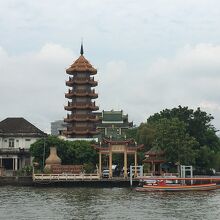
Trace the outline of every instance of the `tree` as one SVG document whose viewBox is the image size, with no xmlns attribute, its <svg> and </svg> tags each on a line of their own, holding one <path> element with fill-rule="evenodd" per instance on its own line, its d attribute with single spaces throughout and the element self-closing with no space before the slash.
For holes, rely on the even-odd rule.
<svg viewBox="0 0 220 220">
<path fill-rule="evenodd" d="M 127 129 L 126 134 L 126 138 L 131 138 L 135 140 L 137 139 L 137 135 L 138 127 L 135 127 Z"/>
<path fill-rule="evenodd" d="M 220 140 L 216 133 L 217 131 L 212 124 L 213 116 L 203 111 L 199 107 L 195 110 L 185 107 L 179 106 L 176 108 L 170 109 L 166 109 L 154 114 L 148 118 L 146 123 L 141 123 L 139 127 L 136 130 L 135 136 L 137 143 L 145 145 L 145 151 L 146 151 L 158 144 L 161 149 L 166 151 L 167 160 L 171 162 L 178 160 L 183 164 L 194 164 L 196 168 L 201 169 L 220 168 L 218 164 L 220 164 L 218 153 L 220 152 Z"/>
<path fill-rule="evenodd" d="M 152 144 L 155 138 L 156 132 L 156 130 L 155 125 L 150 124 L 146 123 L 141 123 L 138 129 L 137 134 L 137 142 L 140 144 L 144 144 L 145 146 L 145 150 L 149 150 L 152 146 Z"/>
<path fill-rule="evenodd" d="M 197 159 L 197 167 L 199 168 L 200 172 L 203 172 L 204 173 L 208 171 L 212 168 L 215 168 L 215 153 L 214 151 L 209 148 L 211 147 L 206 146 L 202 146 L 199 150 L 198 155 L 200 156 Z"/>
<path fill-rule="evenodd" d="M 156 124 L 156 132 L 155 137 L 156 137 L 153 143 L 153 146 L 157 147 L 164 151 L 166 156 L 167 161 L 174 163 L 178 162 L 178 163 L 182 164 L 189 165 L 195 164 L 196 154 L 196 150 L 198 143 L 195 139 L 195 138 L 189 136 L 187 132 L 185 123 L 180 121 L 178 118 L 174 118 L 168 119 L 165 118 L 158 120 Z"/>
<path fill-rule="evenodd" d="M 43 162 L 49 155 L 51 145 L 52 146 L 56 146 L 58 156 L 61 158 L 62 164 L 84 164 L 91 163 L 95 165 L 97 163 L 98 157 L 97 153 L 96 152 L 92 147 L 90 142 L 84 141 L 65 141 L 53 136 L 48 136 L 48 137 L 43 139 L 43 138 L 37 141 L 33 144 L 31 145 L 30 150 L 32 157 L 34 157 L 34 161 L 38 162 L 39 163 L 41 168 L 44 166 Z"/>
<path fill-rule="evenodd" d="M 154 124 L 161 120 L 165 118 L 167 119 L 178 118 L 180 121 L 185 123 L 185 128 L 187 132 L 189 137 L 193 137 L 198 143 L 195 150 L 197 155 L 195 161 L 196 166 L 200 169 L 202 169 L 214 166 L 212 162 L 213 154 L 217 154 L 220 150 L 220 139 L 216 134 L 217 130 L 215 128 L 212 124 L 213 116 L 203 111 L 198 107 L 195 111 L 186 107 L 177 106 L 179 108 L 166 109 L 149 117 L 147 121 L 148 124 Z"/>
<path fill-rule="evenodd" d="M 178 106 L 178 108 L 168 109 L 162 110 L 160 113 L 156 113 L 147 119 L 147 123 L 152 124 L 156 123 L 159 120 L 165 118 L 169 119 L 173 118 L 177 118 L 181 121 L 185 123 L 188 134 L 193 137 L 199 142 L 199 148 L 206 145 L 216 150 L 220 150 L 220 144 L 219 139 L 216 134 L 217 130 L 215 128 L 211 123 L 212 119 L 213 121 L 213 116 L 203 111 L 202 112 L 200 108 L 197 108 L 197 110 L 189 109 L 188 107 L 184 107 Z"/>
</svg>

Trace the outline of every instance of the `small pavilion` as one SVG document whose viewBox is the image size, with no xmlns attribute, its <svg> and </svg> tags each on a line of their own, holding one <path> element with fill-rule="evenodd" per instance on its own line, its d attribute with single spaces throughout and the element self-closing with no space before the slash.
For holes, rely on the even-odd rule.
<svg viewBox="0 0 220 220">
<path fill-rule="evenodd" d="M 145 160 L 144 158 L 143 163 L 151 165 L 150 166 L 150 171 L 151 175 L 155 176 L 156 175 L 160 175 L 162 174 L 162 170 L 161 166 L 164 162 L 165 163 L 164 153 L 161 149 L 154 147 L 145 153 Z"/>
<path fill-rule="evenodd" d="M 112 168 L 112 155 L 114 154 L 123 153 L 124 155 L 124 178 L 127 178 L 128 176 L 128 171 L 127 173 L 128 168 L 128 164 L 127 160 L 128 154 L 133 154 L 134 156 L 134 165 L 137 166 L 137 152 L 145 146 L 143 145 L 139 145 L 139 147 L 133 139 L 123 140 L 113 140 L 105 138 L 103 138 L 99 145 L 94 145 L 94 147 L 99 153 L 99 173 L 101 176 L 102 172 L 102 155 L 108 155 L 109 157 L 109 178 L 113 178 L 111 177 L 113 176 L 111 166 Z M 137 176 L 137 169 L 135 169 L 135 176 Z"/>
</svg>

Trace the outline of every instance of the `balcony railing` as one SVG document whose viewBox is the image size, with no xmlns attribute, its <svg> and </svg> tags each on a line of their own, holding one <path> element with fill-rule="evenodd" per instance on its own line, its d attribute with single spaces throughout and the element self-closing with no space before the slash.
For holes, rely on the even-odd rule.
<svg viewBox="0 0 220 220">
<path fill-rule="evenodd" d="M 5 154 L 3 153 L 8 154 L 14 154 L 12 153 L 18 154 L 19 153 L 20 154 L 25 153 L 29 153 L 29 149 L 19 148 L 0 148 L 0 153 Z"/>
<path fill-rule="evenodd" d="M 88 103 L 80 102 L 74 103 L 68 102 L 68 106 L 65 106 L 65 110 L 81 109 L 86 109 L 97 110 L 100 108 L 95 105 L 95 102 L 86 102 Z"/>
<path fill-rule="evenodd" d="M 97 121 L 99 120 L 96 116 L 91 114 L 87 115 L 88 114 L 83 114 L 69 115 L 68 113 L 67 118 L 64 119 L 65 122 L 80 121 Z"/>
<path fill-rule="evenodd" d="M 63 132 L 67 135 L 78 134 L 97 134 L 98 132 L 95 128 L 81 127 L 70 127 L 72 128 L 68 128 L 67 131 Z"/>
<path fill-rule="evenodd" d="M 94 80 L 94 77 L 80 77 L 82 78 L 76 77 L 69 77 L 69 79 L 70 80 L 66 81 L 66 85 L 69 86 L 73 86 L 75 84 L 90 84 L 92 86 L 97 86 L 98 82 L 97 84 L 97 81 Z"/>
<path fill-rule="evenodd" d="M 98 96 L 97 92 L 96 94 L 94 89 L 92 90 L 79 89 L 75 90 L 70 90 L 69 88 L 68 93 L 65 94 L 66 99 L 67 98 L 71 98 L 75 96 L 79 96 L 83 97 L 84 96 L 88 96 L 92 98 L 97 98 Z"/>
</svg>

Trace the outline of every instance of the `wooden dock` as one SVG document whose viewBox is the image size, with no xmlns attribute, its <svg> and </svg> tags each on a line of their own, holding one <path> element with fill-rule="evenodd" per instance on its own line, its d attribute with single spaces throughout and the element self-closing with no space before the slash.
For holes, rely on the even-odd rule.
<svg viewBox="0 0 220 220">
<path fill-rule="evenodd" d="M 81 187 L 129 187 L 130 185 L 130 180 L 131 179 L 122 177 L 106 178 L 101 178 L 99 175 L 95 174 L 33 174 L 33 184 L 36 186 L 57 186 L 66 187 L 70 186 L 70 187 L 74 186 Z M 134 179 L 133 182 L 133 186 L 137 186 L 139 182 L 139 179 Z"/>
<path fill-rule="evenodd" d="M 220 184 L 220 177 L 202 177 L 184 178 L 169 176 L 171 177 L 153 177 L 145 176 L 134 178 L 130 179 L 130 178 L 119 177 L 107 178 L 101 178 L 100 175 L 96 174 L 33 174 L 32 178 L 33 182 L 34 185 L 41 186 L 39 185 L 48 186 L 87 186 L 87 187 L 91 186 L 104 187 L 129 187 L 130 185 L 135 186 L 137 186 L 140 181 L 155 180 L 168 180 L 182 182 L 187 183 L 191 182 L 196 183 L 215 183 Z"/>
<path fill-rule="evenodd" d="M 33 180 L 34 182 L 43 181 L 74 181 L 81 180 L 79 181 L 86 180 L 100 180 L 100 176 L 96 174 L 33 174 Z"/>
<path fill-rule="evenodd" d="M 140 177 L 136 179 L 143 180 L 172 180 L 176 181 L 175 180 L 179 181 L 183 180 L 188 181 L 186 180 L 191 181 L 191 180 L 194 181 L 205 181 L 216 182 L 220 182 L 220 177 L 194 177 L 190 178 L 186 177 L 187 178 L 175 177 L 152 177 L 142 176 L 144 177 Z"/>
</svg>

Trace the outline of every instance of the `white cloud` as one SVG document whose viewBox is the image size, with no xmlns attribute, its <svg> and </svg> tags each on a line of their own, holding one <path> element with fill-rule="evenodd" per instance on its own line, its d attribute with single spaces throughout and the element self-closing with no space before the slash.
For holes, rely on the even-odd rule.
<svg viewBox="0 0 220 220">
<path fill-rule="evenodd" d="M 193 47 L 188 45 L 181 50 L 172 58 L 167 59 L 167 58 L 160 59 L 152 64 L 150 68 L 148 69 L 145 80 L 149 82 L 150 80 L 150 93 L 153 94 L 152 98 L 157 100 L 161 107 L 167 107 L 176 106 L 180 104 L 196 108 L 203 104 L 201 107 L 211 107 L 211 105 L 204 105 L 204 103 L 219 103 L 220 99 L 220 61 L 220 45 L 203 44 L 199 44 Z M 218 116 L 220 109 L 216 108 L 212 112 L 216 118 L 215 124 L 219 127 L 220 123 Z"/>
<path fill-rule="evenodd" d="M 14 56 L 9 56 L 1 47 L 0 52 L 0 75 L 1 79 L 0 83 L 1 103 L 1 118 L 13 116 L 19 116 L 26 117 L 45 130 L 49 130 L 49 122 L 56 119 L 64 116 L 63 104 L 65 103 L 64 98 L 64 92 L 66 91 L 65 84 L 65 70 L 72 62 L 72 58 L 75 57 L 72 52 L 68 49 L 55 44 L 47 44 L 42 47 L 40 51 L 33 53 Z"/>
<path fill-rule="evenodd" d="M 99 85 L 96 89 L 100 95 L 97 101 L 101 110 L 118 109 L 123 109 L 125 113 L 129 114 L 131 120 L 134 120 L 136 124 L 147 119 L 152 114 L 166 108 L 172 108 L 180 105 L 195 108 L 200 107 L 210 113 L 215 117 L 215 124 L 218 129 L 220 126 L 220 106 L 219 102 L 220 98 L 220 74 L 220 65 L 217 60 L 220 60 L 220 46 L 208 44 L 201 44 L 194 46 L 187 46 L 178 51 L 172 58 L 161 58 L 153 62 L 146 69 L 135 69 L 132 63 L 128 63 L 124 60 L 110 60 L 98 69 L 98 73 L 96 77 L 99 81 Z M 68 76 L 65 74 L 65 70 L 73 61 L 76 57 L 70 50 L 59 45 L 50 43 L 43 46 L 39 51 L 32 53 L 14 56 L 9 56 L 4 49 L 0 48 L 0 92 L 5 95 L 1 97 L 1 118 L 12 116 L 21 116 L 25 117 L 43 129 L 48 131 L 51 121 L 65 117 L 66 113 L 62 107 L 66 102 L 64 95 L 67 89 L 65 85 L 65 80 Z"/>
<path fill-rule="evenodd" d="M 58 62 L 61 63 L 65 62 L 70 59 L 70 55 L 72 55 L 72 51 L 70 49 L 64 48 L 62 46 L 55 44 L 49 43 L 45 45 L 44 45 L 39 52 L 39 53 L 36 54 L 36 58 L 39 58 L 37 59 L 47 61 L 51 62 L 56 63 Z M 76 58 L 75 56 L 74 58 Z"/>
<path fill-rule="evenodd" d="M 219 26 L 220 16 L 220 0 L 187 0 L 183 1 L 169 0 L 142 0 L 138 1 L 130 0 L 86 0 L 78 1 L 66 0 L 61 4 L 59 0 L 40 0 L 36 1 L 18 0 L 5 1 L 0 0 L 0 24 L 1 34 L 0 39 L 1 43 L 0 52 L 0 91 L 2 95 L 0 99 L 1 107 L 1 118 L 16 114 L 26 117 L 39 125 L 43 129 L 48 129 L 50 121 L 67 115 L 62 106 L 66 101 L 63 96 L 66 90 L 65 81 L 66 77 L 65 70 L 73 61 L 77 57 L 71 52 L 78 50 L 81 37 L 84 38 L 86 56 L 98 70 L 99 85 L 97 89 L 99 93 L 98 103 L 101 109 L 122 109 L 129 114 L 131 119 L 138 123 L 145 119 L 150 115 L 167 107 L 171 108 L 180 104 L 195 107 L 205 103 L 218 103 L 220 99 L 219 85 L 220 81 L 219 75 L 220 67 L 220 30 Z M 209 108 L 216 118 L 215 123 L 220 128 L 219 109 Z M 201 42 L 208 42 L 202 45 Z"/>
<path fill-rule="evenodd" d="M 204 44 L 197 44 L 199 45 L 192 46 L 188 45 L 178 50 L 176 54 L 170 58 L 160 58 L 151 63 L 149 66 L 144 69 L 135 69 L 134 71 L 133 63 L 119 62 L 108 64 L 111 68 L 106 68 L 104 72 L 99 74 L 108 74 L 100 80 L 100 86 L 102 93 L 100 96 L 102 107 L 107 108 L 113 107 L 114 108 L 124 109 L 136 123 L 146 120 L 150 115 L 163 109 L 177 107 L 178 105 L 187 106 L 195 109 L 199 107 L 211 114 L 215 117 L 214 123 L 216 127 L 220 127 L 220 103 L 220 73 L 220 45 Z"/>
<path fill-rule="evenodd" d="M 215 110 L 220 111 L 220 103 L 211 102 L 207 101 L 202 101 L 204 102 L 201 102 L 199 106 L 201 106 L 201 107 L 210 111 L 210 110 L 213 111 L 217 111 Z"/>
</svg>

